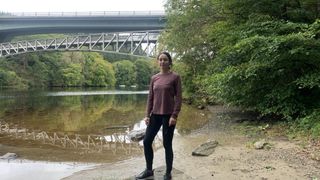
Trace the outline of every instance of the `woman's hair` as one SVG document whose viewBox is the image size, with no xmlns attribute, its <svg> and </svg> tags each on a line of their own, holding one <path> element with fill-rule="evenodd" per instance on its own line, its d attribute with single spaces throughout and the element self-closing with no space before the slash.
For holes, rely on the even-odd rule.
<svg viewBox="0 0 320 180">
<path fill-rule="evenodd" d="M 170 54 L 168 52 L 164 51 L 162 52 L 160 52 L 157 57 L 157 60 L 159 60 L 159 56 L 162 54 L 164 54 L 168 57 L 169 63 L 171 66 L 172 64 L 172 58 Z"/>
</svg>

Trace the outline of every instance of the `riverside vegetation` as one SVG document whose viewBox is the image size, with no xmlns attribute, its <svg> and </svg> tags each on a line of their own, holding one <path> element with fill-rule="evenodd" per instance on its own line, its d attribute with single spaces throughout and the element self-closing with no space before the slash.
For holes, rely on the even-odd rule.
<svg viewBox="0 0 320 180">
<path fill-rule="evenodd" d="M 179 60 L 178 71 L 182 75 L 184 90 L 184 96 L 195 103 L 203 104 L 222 103 L 261 113 L 261 121 L 267 118 L 290 126 L 291 133 L 302 132 L 313 137 L 319 137 L 320 133 L 320 27 L 320 2 L 316 0 L 281 0 L 277 1 L 261 0 L 257 1 L 251 0 L 231 0 L 227 1 L 221 0 L 206 0 L 202 1 L 196 0 L 168 0 L 166 4 L 167 24 L 167 29 L 161 36 L 163 48 L 176 52 L 175 57 Z"/>
<path fill-rule="evenodd" d="M 109 61 L 102 54 L 90 52 L 39 52 L 35 53 L 23 54 L 19 55 L 0 59 L 0 87 L 28 88 L 41 87 L 113 87 L 116 85 L 133 85 L 144 86 L 148 85 L 150 77 L 156 70 L 155 66 L 152 61 L 145 59 Z"/>
</svg>

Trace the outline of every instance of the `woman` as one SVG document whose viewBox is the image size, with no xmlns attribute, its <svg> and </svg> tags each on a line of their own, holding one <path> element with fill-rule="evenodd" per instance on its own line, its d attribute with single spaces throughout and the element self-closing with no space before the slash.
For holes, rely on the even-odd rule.
<svg viewBox="0 0 320 180">
<path fill-rule="evenodd" d="M 171 71 L 172 59 L 169 53 L 165 52 L 161 52 L 158 56 L 157 59 L 160 69 L 160 73 L 152 76 L 149 88 L 149 92 L 147 105 L 146 116 L 144 120 L 147 126 L 146 133 L 143 141 L 144 147 L 144 151 L 146 163 L 146 169 L 137 176 L 135 177 L 138 179 L 144 179 L 153 176 L 153 171 L 152 167 L 153 161 L 153 152 L 152 145 L 153 141 L 161 126 L 162 126 L 163 144 L 165 149 L 166 167 L 166 172 L 163 179 L 171 179 L 171 175 L 173 160 L 172 140 L 173 138 L 175 126 L 177 122 L 177 118 L 181 108 L 182 96 L 181 84 L 181 80 L 179 75 Z"/>
</svg>

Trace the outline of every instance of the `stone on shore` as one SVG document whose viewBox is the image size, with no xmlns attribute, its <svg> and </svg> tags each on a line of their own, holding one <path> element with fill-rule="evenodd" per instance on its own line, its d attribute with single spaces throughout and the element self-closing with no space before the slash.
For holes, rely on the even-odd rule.
<svg viewBox="0 0 320 180">
<path fill-rule="evenodd" d="M 9 153 L 4 154 L 6 155 L 0 156 L 0 159 L 8 160 L 12 159 L 16 159 L 18 157 L 16 153 L 12 153 L 8 152 Z"/>
<path fill-rule="evenodd" d="M 263 149 L 264 147 L 267 143 L 265 140 L 261 140 L 254 143 L 254 145 L 255 149 Z"/>
<path fill-rule="evenodd" d="M 212 140 L 207 142 L 203 144 L 202 144 L 193 151 L 192 154 L 194 156 L 208 156 L 212 154 L 217 146 L 218 146 L 218 142 L 216 140 Z"/>
<path fill-rule="evenodd" d="M 130 140 L 136 142 L 142 140 L 144 138 L 146 129 L 142 129 L 140 130 L 133 130 L 128 133 L 128 136 Z"/>
</svg>

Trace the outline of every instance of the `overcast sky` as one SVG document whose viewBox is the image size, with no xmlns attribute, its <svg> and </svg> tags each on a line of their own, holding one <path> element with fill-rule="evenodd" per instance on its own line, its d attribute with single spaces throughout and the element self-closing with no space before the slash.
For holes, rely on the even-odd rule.
<svg viewBox="0 0 320 180">
<path fill-rule="evenodd" d="M 153 10 L 155 11 L 164 10 L 163 6 L 166 0 L 1 0 L 0 7 L 0 12 L 62 12 L 99 11 L 146 11 Z"/>
</svg>

